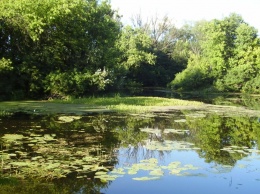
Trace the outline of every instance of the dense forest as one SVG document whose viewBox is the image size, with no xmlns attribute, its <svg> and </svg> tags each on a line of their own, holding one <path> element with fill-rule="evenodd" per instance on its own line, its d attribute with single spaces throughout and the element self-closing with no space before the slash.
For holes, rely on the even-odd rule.
<svg viewBox="0 0 260 194">
<path fill-rule="evenodd" d="M 260 93 L 260 41 L 257 30 L 246 23 L 240 15 L 234 13 L 220 20 L 216 19 L 209 21 L 201 21 L 178 28 L 173 23 L 171 19 L 166 16 L 160 19 L 156 16 L 144 21 L 140 15 L 132 16 L 132 26 L 123 26 L 117 11 L 112 9 L 109 1 L 89 0 L 43 0 L 39 1 L 23 0 L 1 0 L 0 9 L 0 99 L 5 100 L 13 99 L 44 98 L 49 96 L 58 97 L 73 96 L 77 97 L 91 95 L 101 92 L 110 92 L 139 87 L 169 87 L 174 90 L 185 91 L 203 90 L 209 92 L 237 92 Z"/>
</svg>

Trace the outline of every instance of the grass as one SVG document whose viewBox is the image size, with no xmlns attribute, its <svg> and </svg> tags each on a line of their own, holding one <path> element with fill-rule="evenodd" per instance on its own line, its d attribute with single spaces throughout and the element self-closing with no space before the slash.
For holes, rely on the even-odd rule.
<svg viewBox="0 0 260 194">
<path fill-rule="evenodd" d="M 61 100 L 45 101 L 18 101 L 4 102 L 0 102 L 0 112 L 4 114 L 8 114 L 14 112 L 23 112 L 45 114 L 53 113 L 82 114 L 92 112 L 105 112 L 109 111 L 124 112 L 134 113 L 149 112 L 155 108 L 169 106 L 198 106 L 203 104 L 200 102 L 194 101 L 190 101 L 157 97 L 121 97 L 115 96 L 117 97 L 88 98 L 74 99 Z"/>
<path fill-rule="evenodd" d="M 168 98 L 156 97 L 106 97 L 102 98 L 92 98 L 74 99 L 70 99 L 65 101 L 61 101 L 59 100 L 54 102 L 68 103 L 77 104 L 83 104 L 89 106 L 104 106 L 110 110 L 114 111 L 125 112 L 147 112 L 151 111 L 154 107 L 171 106 L 197 106 L 202 105 L 202 103 L 197 101 L 191 101 Z"/>
<path fill-rule="evenodd" d="M 182 106 L 189 105 L 201 105 L 202 103 L 200 102 L 183 100 L 158 97 L 104 97 L 102 98 L 91 98 L 73 99 L 69 99 L 65 101 L 61 100 L 55 100 L 54 102 L 70 103 L 77 104 L 95 105 L 100 106 L 115 106 L 121 104 L 129 105 L 146 106 L 179 106 L 184 105 Z"/>
</svg>

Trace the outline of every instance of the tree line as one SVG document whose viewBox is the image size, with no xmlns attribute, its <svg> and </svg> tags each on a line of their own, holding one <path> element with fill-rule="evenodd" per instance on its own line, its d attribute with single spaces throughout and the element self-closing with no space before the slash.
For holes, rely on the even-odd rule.
<svg viewBox="0 0 260 194">
<path fill-rule="evenodd" d="M 121 22 L 117 11 L 113 10 L 108 1 L 90 0 L 2 0 L 0 7 L 0 99 L 42 98 L 44 96 L 52 96 L 61 97 L 69 95 L 76 97 L 95 94 L 99 92 L 117 91 L 124 88 L 129 89 L 137 87 L 163 87 L 167 86 L 177 90 L 197 90 L 242 92 L 259 93 L 260 79 L 260 41 L 255 28 L 249 25 L 238 14 L 233 14 L 221 20 L 201 21 L 178 28 L 174 25 L 171 19 L 166 16 L 160 19 L 156 16 L 145 20 L 139 15 L 132 17 L 132 26 L 124 26 Z"/>
</svg>

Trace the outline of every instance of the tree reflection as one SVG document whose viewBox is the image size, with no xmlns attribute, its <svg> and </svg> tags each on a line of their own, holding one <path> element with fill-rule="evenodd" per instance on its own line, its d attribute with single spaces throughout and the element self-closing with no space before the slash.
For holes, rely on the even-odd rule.
<svg viewBox="0 0 260 194">
<path fill-rule="evenodd" d="M 257 123 L 255 118 L 243 117 L 223 117 L 219 115 L 215 114 L 216 115 L 208 115 L 204 118 L 193 119 L 189 118 L 187 119 L 193 141 L 196 145 L 202 149 L 199 153 L 200 157 L 205 158 L 206 162 L 210 162 L 214 161 L 218 163 L 223 164 L 234 165 L 236 161 L 246 156 L 238 153 L 236 154 L 231 154 L 227 152 L 220 150 L 226 146 L 233 146 L 253 148 L 259 141 L 259 124 Z"/>
<path fill-rule="evenodd" d="M 33 143 L 33 147 L 28 147 L 28 143 L 22 141 L 24 140 L 16 139 L 16 144 L 20 142 L 19 147 L 14 148 L 27 153 L 25 160 L 31 160 L 31 156 L 42 155 L 39 159 L 40 164 L 44 161 L 55 160 L 61 163 L 68 165 L 68 169 L 77 168 L 78 171 L 68 174 L 67 178 L 56 179 L 48 185 L 43 184 L 29 180 L 23 183 L 24 188 L 20 189 L 22 183 L 15 179 L 16 183 L 4 183 L 3 179 L 0 180 L 1 188 L 15 192 L 22 191 L 19 193 L 41 193 L 36 189 L 46 187 L 46 191 L 50 193 L 71 193 L 76 192 L 91 193 L 99 193 L 100 189 L 108 186 L 111 183 L 102 183 L 97 179 L 94 178 L 95 170 L 85 173 L 82 179 L 75 179 L 82 172 L 84 163 L 78 163 L 82 161 L 87 163 L 86 167 L 94 164 L 82 159 L 92 157 L 98 157 L 98 161 L 93 162 L 97 165 L 104 167 L 110 171 L 119 163 L 120 155 L 125 165 L 130 165 L 138 162 L 143 159 L 156 158 L 164 161 L 166 155 L 179 147 L 174 147 L 168 150 L 163 148 L 157 149 L 151 149 L 150 145 L 154 142 L 164 145 L 174 143 L 186 142 L 201 149 L 195 151 L 207 162 L 215 162 L 217 166 L 230 165 L 234 165 L 236 162 L 247 155 L 240 153 L 231 153 L 221 149 L 227 146 L 235 146 L 253 148 L 260 144 L 260 130 L 259 123 L 257 118 L 242 117 L 225 117 L 220 115 L 203 113 L 203 117 L 192 117 L 190 113 L 171 112 L 173 113 L 156 114 L 148 116 L 142 115 L 128 115 L 106 114 L 87 115 L 78 120 L 68 123 L 62 123 L 58 122 L 58 116 L 31 117 L 30 115 L 24 116 L 19 119 L 11 117 L 1 119 L 1 125 L 3 126 L 2 135 L 6 133 L 13 134 L 20 134 L 29 139 L 35 141 L 42 141 L 43 138 L 53 138 L 46 143 Z M 11 149 L 14 143 L 9 143 L 7 148 L 6 141 L 1 142 L 3 149 Z M 188 131 L 181 133 L 168 132 L 174 129 Z M 141 128 L 151 129 L 151 132 L 143 132 Z M 5 151 L 1 151 L 6 155 Z"/>
<path fill-rule="evenodd" d="M 48 193 L 49 194 L 56 194 L 60 193 L 65 194 L 77 193 L 92 194 L 100 194 L 101 189 L 107 188 L 109 183 L 103 183 L 99 181 L 93 181 L 89 179 L 77 179 L 74 177 L 64 179 L 56 180 L 52 182 L 38 179 L 32 179 L 22 180 L 13 178 L 7 179 L 6 178 L 2 179 L 0 177 L 1 194 L 8 194 L 12 193 L 27 194 L 31 193 L 44 194 Z"/>
</svg>

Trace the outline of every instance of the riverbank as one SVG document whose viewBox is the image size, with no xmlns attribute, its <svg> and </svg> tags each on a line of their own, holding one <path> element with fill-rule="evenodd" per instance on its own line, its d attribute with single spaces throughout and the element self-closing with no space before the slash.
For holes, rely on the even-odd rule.
<svg viewBox="0 0 260 194">
<path fill-rule="evenodd" d="M 135 113 L 142 114 L 157 112 L 168 112 L 180 110 L 196 110 L 225 115 L 229 114 L 234 115 L 243 115 L 259 117 L 260 113 L 260 110 L 254 110 L 249 108 L 243 107 L 232 106 L 222 105 L 213 105 L 195 101 L 182 100 L 170 98 L 154 97 L 106 97 L 102 98 L 92 98 L 72 99 L 64 100 L 42 101 L 12 101 L 0 102 L 0 115 L 6 115 L 15 113 L 20 112 L 30 114 L 40 114 L 38 115 L 55 114 L 80 115 L 96 113 L 102 113 L 117 112 L 127 114 L 131 114 Z"/>
<path fill-rule="evenodd" d="M 103 98 L 92 98 L 72 99 L 64 100 L 42 101 L 12 101 L 0 102 L 0 111 L 4 114 L 19 112 L 31 113 L 40 114 L 58 114 L 56 113 L 65 114 L 85 114 L 89 113 L 112 112 L 122 112 L 135 113 L 148 112 L 152 111 L 155 107 L 174 106 L 198 106 L 204 104 L 201 102 L 184 100 L 154 97 L 105 97 Z"/>
</svg>

